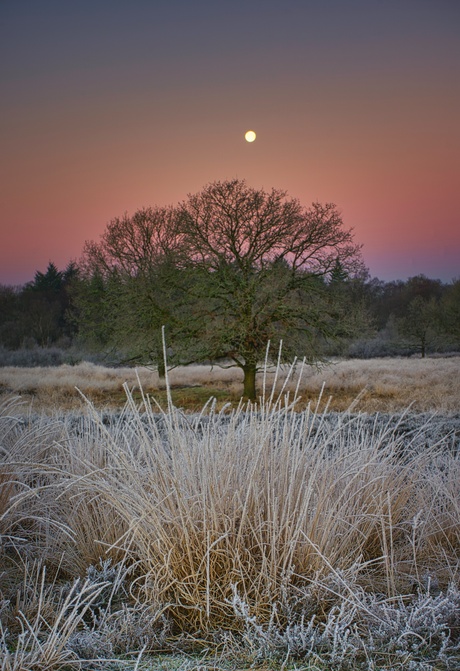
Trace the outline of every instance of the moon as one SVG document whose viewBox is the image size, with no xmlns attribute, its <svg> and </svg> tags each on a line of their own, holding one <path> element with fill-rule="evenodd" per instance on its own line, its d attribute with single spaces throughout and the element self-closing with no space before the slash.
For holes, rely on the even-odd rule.
<svg viewBox="0 0 460 671">
<path fill-rule="evenodd" d="M 252 130 L 248 130 L 245 134 L 245 138 L 247 142 L 251 143 L 255 141 L 256 137 L 256 133 Z"/>
</svg>

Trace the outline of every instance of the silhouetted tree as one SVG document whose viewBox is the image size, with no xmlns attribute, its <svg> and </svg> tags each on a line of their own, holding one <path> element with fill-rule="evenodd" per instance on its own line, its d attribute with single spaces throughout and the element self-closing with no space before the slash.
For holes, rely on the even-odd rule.
<svg viewBox="0 0 460 671">
<path fill-rule="evenodd" d="M 438 323 L 439 319 L 439 311 L 438 306 L 434 298 L 426 299 L 419 295 L 413 298 L 408 307 L 406 314 L 398 322 L 398 328 L 400 332 L 421 354 L 422 358 L 425 358 L 428 346 L 435 343 L 439 333 Z"/>
<path fill-rule="evenodd" d="M 332 294 L 333 300 L 340 312 L 337 318 L 337 339 L 329 346 L 328 351 L 335 354 L 346 354 L 352 341 L 356 339 L 364 339 L 372 337 L 376 332 L 375 319 L 372 313 L 372 297 L 369 287 L 369 272 L 363 268 L 360 272 L 356 272 L 350 276 L 342 267 L 338 261 L 331 274 L 329 285 L 329 290 Z M 342 325 L 342 332 L 339 330 Z"/>
<path fill-rule="evenodd" d="M 0 285 L 0 344 L 9 349 L 14 349 L 19 348 L 24 338 L 23 323 L 24 316 L 21 307 L 21 287 L 17 287 Z"/>
<path fill-rule="evenodd" d="M 63 272 L 59 271 L 54 263 L 50 262 L 45 273 L 38 271 L 35 274 L 34 280 L 29 286 L 33 291 L 42 292 L 42 294 L 51 299 L 61 292 L 63 281 Z"/>
<path fill-rule="evenodd" d="M 256 399 L 255 381 L 258 364 L 264 358 L 267 342 L 271 341 L 276 352 L 278 343 L 283 339 L 283 356 L 290 360 L 294 354 L 305 354 L 312 360 L 319 358 L 318 337 L 333 338 L 345 329 L 346 317 L 331 292 L 327 292 L 327 281 L 340 268 L 340 273 L 353 274 L 363 269 L 359 248 L 353 241 L 352 231 L 344 228 L 342 218 L 334 205 L 315 203 L 309 208 L 302 207 L 296 199 L 287 199 L 285 191 L 273 189 L 269 192 L 248 187 L 242 179 L 211 183 L 198 194 L 190 195 L 180 208 L 178 233 L 190 268 L 194 269 L 196 281 L 192 288 L 195 330 L 198 335 L 198 357 L 215 360 L 228 359 L 244 371 L 244 396 Z"/>
<path fill-rule="evenodd" d="M 160 374 L 164 375 L 164 367 L 161 337 L 161 329 L 164 324 L 168 329 L 168 338 L 175 347 L 174 352 L 179 356 L 184 347 L 178 347 L 177 343 L 185 329 L 177 316 L 184 292 L 179 288 L 183 278 L 179 271 L 180 263 L 178 240 L 176 233 L 176 211 L 172 208 L 142 208 L 132 216 L 125 215 L 109 222 L 99 242 L 86 242 L 80 265 L 82 278 L 75 300 L 79 310 L 80 336 L 88 343 L 122 352 L 127 359 L 157 366 Z"/>
<path fill-rule="evenodd" d="M 352 320 L 329 289 L 329 280 L 340 273 L 350 277 L 363 268 L 358 245 L 354 244 L 351 231 L 344 229 L 341 217 L 334 205 L 314 203 L 310 208 L 303 208 L 297 200 L 287 198 L 285 192 L 273 189 L 269 192 L 250 188 L 241 179 L 209 184 L 202 192 L 191 196 L 177 208 L 147 208 L 110 222 L 99 243 L 87 242 L 80 265 L 82 285 L 89 289 L 98 283 L 100 310 L 95 308 L 88 292 L 77 300 L 81 316 L 80 333 L 88 333 L 103 321 L 105 343 L 120 347 L 139 361 L 161 363 L 160 329 L 165 324 L 173 363 L 209 360 L 230 362 L 244 370 L 244 396 L 252 399 L 256 397 L 255 379 L 258 363 L 263 360 L 269 339 L 275 350 L 282 339 L 285 359 L 301 353 L 313 360 L 318 357 L 320 339 L 337 337 L 351 327 Z"/>
<path fill-rule="evenodd" d="M 45 273 L 36 271 L 33 281 L 25 285 L 21 298 L 22 306 L 26 322 L 24 325 L 29 337 L 33 338 L 40 346 L 47 346 L 58 341 L 63 337 L 72 338 L 75 332 L 75 326 L 70 316 L 71 306 L 70 284 L 76 280 L 78 273 L 78 269 L 75 263 L 71 262 L 64 271 L 59 271 L 54 263 L 50 262 Z"/>
<path fill-rule="evenodd" d="M 445 287 L 445 291 L 440 303 L 440 320 L 442 329 L 445 336 L 450 343 L 458 349 L 460 349 L 460 279 L 457 279 Z"/>
</svg>

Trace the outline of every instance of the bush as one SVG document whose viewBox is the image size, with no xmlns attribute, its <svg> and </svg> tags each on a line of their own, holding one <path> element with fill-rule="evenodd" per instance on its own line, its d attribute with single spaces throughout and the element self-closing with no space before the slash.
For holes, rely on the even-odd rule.
<svg viewBox="0 0 460 671">
<path fill-rule="evenodd" d="M 55 346 L 51 347 L 41 347 L 37 345 L 13 350 L 8 349 L 0 345 L 0 367 L 12 366 L 19 367 L 36 367 L 59 366 L 63 364 L 67 364 L 74 365 L 83 361 L 90 361 L 96 363 L 103 363 L 104 356 L 100 354 L 89 353 L 74 347 L 64 348 Z"/>
</svg>

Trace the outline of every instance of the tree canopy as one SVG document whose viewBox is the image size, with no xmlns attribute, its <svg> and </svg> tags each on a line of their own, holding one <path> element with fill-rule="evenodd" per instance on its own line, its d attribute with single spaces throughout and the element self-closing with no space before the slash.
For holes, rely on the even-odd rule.
<svg viewBox="0 0 460 671">
<path fill-rule="evenodd" d="M 314 203 L 308 208 L 303 207 L 298 200 L 287 197 L 286 192 L 274 188 L 270 192 L 249 187 L 243 179 L 210 183 L 199 193 L 190 196 L 179 206 L 177 228 L 188 266 L 195 272 L 190 291 L 194 298 L 193 323 L 195 328 L 198 358 L 228 359 L 244 371 L 244 395 L 249 398 L 256 397 L 255 378 L 258 365 L 264 357 L 269 340 L 277 353 L 279 343 L 283 339 L 283 355 L 287 360 L 296 355 L 305 356 L 311 360 L 318 357 L 318 337 L 336 337 L 340 330 L 346 330 L 347 318 L 326 288 L 331 275 L 339 262 L 342 272 L 352 274 L 362 269 L 360 249 L 353 241 L 352 231 L 344 228 L 340 214 L 334 205 Z"/>
<path fill-rule="evenodd" d="M 147 208 L 109 223 L 100 241 L 86 244 L 81 266 L 89 282 L 97 275 L 102 279 L 101 294 L 106 310 L 107 340 L 125 346 L 141 361 L 161 361 L 159 337 L 161 326 L 165 324 L 173 362 L 212 361 L 240 367 L 244 374 L 244 395 L 253 400 L 256 396 L 255 378 L 258 366 L 264 358 L 268 340 L 274 353 L 282 339 L 285 360 L 299 355 L 313 361 L 319 357 L 319 340 L 347 334 L 353 322 L 335 292 L 328 290 L 331 282 L 339 283 L 364 271 L 359 246 L 354 243 L 352 230 L 345 228 L 336 205 L 315 203 L 306 208 L 282 191 L 250 188 L 243 179 L 209 184 L 174 208 Z"/>
</svg>

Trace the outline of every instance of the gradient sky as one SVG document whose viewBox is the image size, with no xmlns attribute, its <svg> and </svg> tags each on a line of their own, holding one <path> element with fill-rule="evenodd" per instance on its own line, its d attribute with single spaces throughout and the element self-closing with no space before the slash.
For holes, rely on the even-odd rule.
<svg viewBox="0 0 460 671">
<path fill-rule="evenodd" d="M 384 280 L 403 279 L 421 273 L 447 282 L 460 274 L 460 0 L 135 0 L 0 0 L 0 284 L 20 284 L 33 279 L 36 270 L 44 271 L 51 260 L 62 270 L 70 260 L 79 258 L 86 239 L 98 240 L 110 219 L 145 206 L 175 204 L 214 180 L 245 178 L 250 186 L 283 189 L 306 205 L 315 200 L 336 203 L 347 227 L 353 227 L 371 275 Z M 244 132 L 251 128 L 258 134 L 254 144 L 245 143 Z"/>
</svg>

